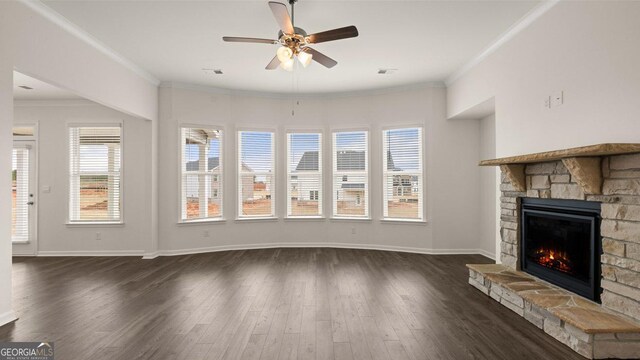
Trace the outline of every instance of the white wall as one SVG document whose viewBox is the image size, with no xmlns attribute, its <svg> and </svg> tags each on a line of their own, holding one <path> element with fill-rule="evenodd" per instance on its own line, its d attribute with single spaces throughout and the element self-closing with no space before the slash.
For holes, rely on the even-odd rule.
<svg viewBox="0 0 640 360">
<path fill-rule="evenodd" d="M 12 263 L 11 256 L 12 251 L 11 244 L 11 195 L 10 191 L 11 187 L 11 180 L 9 176 L 0 176 L 0 195 L 0 203 L 5 205 L 0 207 L 0 290 L 0 325 L 16 319 L 11 307 L 12 295 L 12 280 L 11 267 Z M 0 171 L 4 171 L 5 174 L 10 174 L 11 168 L 12 128 L 13 108 L 13 72 L 11 58 L 0 56 Z M 0 50 L 2 47 L 3 43 L 0 37 Z"/>
<path fill-rule="evenodd" d="M 498 182 L 499 171 L 494 167 L 480 167 L 480 230 L 479 234 L 480 248 L 490 253 L 494 254 L 499 253 L 495 248 L 498 234 L 497 227 L 498 221 L 496 220 L 495 213 L 499 201 Z M 480 120 L 480 159 L 488 159 L 495 158 L 495 115 L 490 115 Z"/>
<path fill-rule="evenodd" d="M 88 101 L 16 101 L 14 111 L 14 124 L 37 124 L 39 134 L 37 143 L 38 161 L 39 165 L 37 198 L 39 219 L 38 224 L 38 255 L 99 254 L 111 255 L 126 254 L 143 254 L 151 235 L 151 214 L 147 211 L 150 203 L 151 155 L 151 122 L 136 118 Z M 119 123 L 123 123 L 123 183 L 123 213 L 124 225 L 91 226 L 81 225 L 66 225 L 68 216 L 65 210 L 68 202 L 68 123 Z M 51 187 L 50 193 L 44 193 L 40 190 L 47 185 Z M 96 240 L 96 232 L 101 232 L 101 240 Z"/>
<path fill-rule="evenodd" d="M 12 1 L 0 1 L 0 145 L 0 154 L 6 154 L 0 158 L 0 173 L 10 173 L 10 165 L 11 127 L 13 115 L 13 71 L 17 70 L 99 103 L 133 115 L 152 120 L 157 118 L 158 105 L 157 100 L 157 87 L 121 63 L 97 49 L 92 45 L 55 23 L 24 3 Z M 11 265 L 9 177 L 0 179 L 0 189 L 8 189 L 5 193 L 0 193 L 0 204 L 5 204 L 0 209 L 0 273 L 0 325 L 14 319 L 11 309 Z M 149 248 L 153 248 L 153 241 L 149 241 Z M 152 177 L 151 188 L 156 181 Z M 153 212 L 153 209 L 147 208 L 146 212 Z"/>
<path fill-rule="evenodd" d="M 80 40 L 79 36 L 53 22 L 51 18 L 47 18 L 26 4 L 18 1 L 0 1 L 0 36 L 3 41 L 3 47 L 0 51 L 3 57 L 11 53 L 14 66 L 16 70 L 72 92 L 82 97 L 130 114 L 151 120 L 157 118 L 157 86 L 115 60 L 85 41 Z"/>
<path fill-rule="evenodd" d="M 640 96 L 640 42 L 632 40 L 640 38 L 640 2 L 605 1 L 591 2 L 576 2 L 562 1 L 555 6 L 491 55 L 448 87 L 448 117 L 452 117 L 495 95 L 497 156 L 506 156 L 607 142 L 638 142 L 640 138 L 640 104 L 637 100 Z M 544 97 L 564 90 L 565 105 L 547 110 L 543 106 Z"/>
<path fill-rule="evenodd" d="M 640 25 L 640 2 L 576 2 L 562 1 L 556 5 L 473 68 L 449 85 L 447 92 L 447 116 L 452 119 L 495 95 L 496 156 L 500 157 L 609 142 L 640 142 L 640 54 Z M 547 110 L 543 106 L 543 98 L 557 91 L 564 91 L 564 105 Z M 495 211 L 494 221 L 499 218 L 499 212 Z"/>
<path fill-rule="evenodd" d="M 231 93 L 220 90 L 175 86 L 160 88 L 160 147 L 159 198 L 160 247 L 166 254 L 196 249 L 207 250 L 272 245 L 310 246 L 326 244 L 399 249 L 429 252 L 475 252 L 479 248 L 477 232 L 478 224 L 480 173 L 477 167 L 479 143 L 479 124 L 471 122 L 450 122 L 445 119 L 445 89 L 437 86 L 425 86 L 413 89 L 322 97 L 302 97 L 295 107 L 295 116 L 291 116 L 292 99 L 288 97 Z M 371 221 L 306 220 L 282 220 L 285 214 L 284 133 L 287 128 L 298 129 L 313 128 L 323 130 L 325 150 L 331 145 L 330 129 L 349 127 L 369 127 L 371 146 Z M 224 154 L 226 163 L 224 201 L 226 222 L 217 224 L 197 224 L 179 225 L 179 128 L 180 124 L 222 125 L 225 131 Z M 379 221 L 382 214 L 381 173 L 381 135 L 382 125 L 424 125 L 426 146 L 426 224 L 384 224 Z M 239 127 L 257 127 L 277 129 L 278 181 L 275 198 L 279 221 L 235 221 L 236 208 L 235 183 L 235 130 Z M 325 211 L 330 213 L 330 158 L 325 156 Z M 205 229 L 212 235 L 207 238 L 202 236 Z"/>
</svg>

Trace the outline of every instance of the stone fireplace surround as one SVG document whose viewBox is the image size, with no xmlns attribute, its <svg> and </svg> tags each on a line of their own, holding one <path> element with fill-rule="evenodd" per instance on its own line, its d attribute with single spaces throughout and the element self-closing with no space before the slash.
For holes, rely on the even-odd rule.
<svg viewBox="0 0 640 360">
<path fill-rule="evenodd" d="M 640 144 L 603 144 L 592 146 L 482 161 L 482 166 L 500 166 L 502 171 L 500 189 L 501 213 L 500 230 L 501 236 L 500 257 L 502 265 L 469 265 L 471 284 L 536 325 L 547 333 L 587 358 L 640 358 Z M 602 243 L 601 270 L 602 304 L 596 304 L 525 273 L 519 271 L 520 257 L 520 204 L 523 197 L 600 201 L 602 222 L 600 228 Z"/>
</svg>

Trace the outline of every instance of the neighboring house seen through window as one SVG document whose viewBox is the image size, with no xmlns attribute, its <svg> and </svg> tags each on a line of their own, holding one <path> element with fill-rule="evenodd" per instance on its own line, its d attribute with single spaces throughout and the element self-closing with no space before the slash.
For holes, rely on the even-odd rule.
<svg viewBox="0 0 640 360">
<path fill-rule="evenodd" d="M 322 198 L 320 194 L 322 194 L 322 135 L 319 133 L 292 133 L 287 133 L 287 216 L 291 217 L 312 216 L 321 216 L 323 213 Z"/>
<path fill-rule="evenodd" d="M 275 186 L 274 133 L 262 131 L 238 131 L 238 182 L 237 186 L 239 203 L 238 210 L 238 218 L 262 217 L 275 217 L 275 209 L 274 192 Z"/>
<path fill-rule="evenodd" d="M 422 147 L 422 128 L 400 128 L 383 130 L 383 190 L 384 218 L 423 220 L 423 180 Z"/>
<path fill-rule="evenodd" d="M 335 196 L 333 196 L 333 217 L 369 218 L 369 198 L 368 131 L 345 131 L 333 133 L 332 151 L 333 189 Z"/>
<path fill-rule="evenodd" d="M 181 133 L 181 221 L 223 218 L 223 203 L 222 199 L 223 189 L 222 175 L 223 171 L 222 146 L 223 131 L 218 129 L 208 128 L 182 127 Z"/>
<path fill-rule="evenodd" d="M 121 126 L 69 126 L 69 149 L 70 153 L 69 176 L 69 219 L 71 223 L 122 222 L 121 161 Z"/>
</svg>

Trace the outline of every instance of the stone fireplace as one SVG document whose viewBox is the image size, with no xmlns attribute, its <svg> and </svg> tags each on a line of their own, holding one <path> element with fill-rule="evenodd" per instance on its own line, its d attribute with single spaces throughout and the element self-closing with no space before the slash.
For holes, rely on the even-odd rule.
<svg viewBox="0 0 640 360">
<path fill-rule="evenodd" d="M 586 358 L 640 358 L 640 144 L 603 144 L 592 146 L 484 161 L 479 165 L 500 166 L 502 172 L 500 188 L 501 193 L 500 252 L 501 265 L 469 265 L 471 284 L 536 325 Z"/>
</svg>

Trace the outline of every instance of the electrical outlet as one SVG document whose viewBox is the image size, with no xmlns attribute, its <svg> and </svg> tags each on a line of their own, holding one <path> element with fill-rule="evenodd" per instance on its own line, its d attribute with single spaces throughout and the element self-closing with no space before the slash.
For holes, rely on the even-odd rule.
<svg viewBox="0 0 640 360">
<path fill-rule="evenodd" d="M 351 234 L 355 235 L 356 233 L 356 229 L 357 228 L 353 227 L 351 229 Z"/>
<path fill-rule="evenodd" d="M 210 236 L 209 231 L 210 230 L 203 230 L 202 235 L 202 236 L 206 238 Z"/>
<path fill-rule="evenodd" d="M 557 107 L 563 105 L 563 91 L 560 91 L 556 93 L 551 97 L 551 106 L 553 107 Z"/>
<path fill-rule="evenodd" d="M 546 98 L 545 96 L 544 102 L 544 106 L 546 109 L 550 109 L 551 107 L 551 98 L 552 97 L 548 96 Z"/>
<path fill-rule="evenodd" d="M 102 240 L 101 232 L 96 232 L 95 236 L 95 240 L 100 241 L 98 240 Z"/>
</svg>

